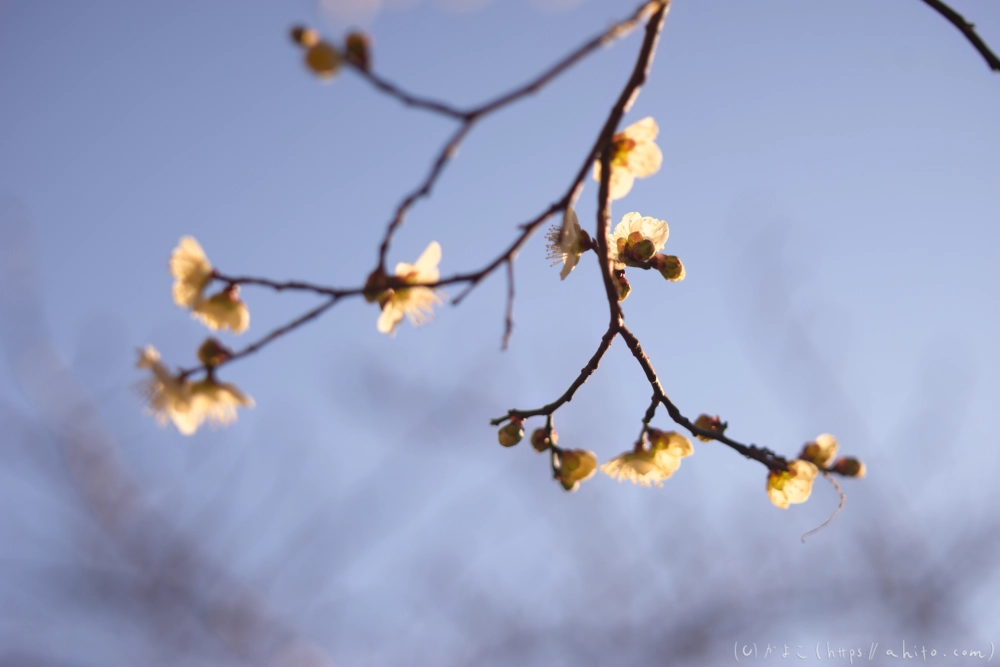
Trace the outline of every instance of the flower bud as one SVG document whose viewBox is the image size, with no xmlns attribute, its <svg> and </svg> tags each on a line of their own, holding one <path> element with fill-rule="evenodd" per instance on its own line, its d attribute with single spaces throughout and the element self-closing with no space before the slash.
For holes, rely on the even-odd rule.
<svg viewBox="0 0 1000 667">
<path fill-rule="evenodd" d="M 498 440 L 501 445 L 505 447 L 510 447 L 514 446 L 520 442 L 524 435 L 521 420 L 512 419 L 509 423 L 499 429 L 498 436 Z"/>
<path fill-rule="evenodd" d="M 683 280 L 686 274 L 684 267 L 679 258 L 671 255 L 657 254 L 651 260 L 651 264 L 655 269 L 659 271 L 664 278 L 669 281 L 679 281 Z"/>
<path fill-rule="evenodd" d="M 310 48 L 319 43 L 320 39 L 318 32 L 311 28 L 305 26 L 297 25 L 291 29 L 290 34 L 292 41 L 305 48 Z"/>
<path fill-rule="evenodd" d="M 628 296 L 631 291 L 631 287 L 625 275 L 624 270 L 616 269 L 611 270 L 612 279 L 615 285 L 619 302 L 624 301 Z"/>
<path fill-rule="evenodd" d="M 587 480 L 596 473 L 598 462 L 595 453 L 584 450 L 561 450 L 558 454 L 558 469 L 557 478 L 569 492 L 575 489 L 575 484 Z"/>
<path fill-rule="evenodd" d="M 827 468 L 833 461 L 837 453 L 838 447 L 838 443 L 834 436 L 827 434 L 822 434 L 815 439 L 817 440 L 805 444 L 798 458 L 809 461 L 815 464 L 821 468 Z"/>
<path fill-rule="evenodd" d="M 722 422 L 719 416 L 712 417 L 706 414 L 702 414 L 695 420 L 694 425 L 699 428 L 709 431 L 717 432 L 719 435 L 723 434 L 728 425 L 726 422 Z M 697 434 L 697 438 L 705 442 L 711 442 L 712 438 L 707 437 Z"/>
<path fill-rule="evenodd" d="M 231 356 L 231 351 L 223 345 L 216 339 L 210 337 L 204 341 L 197 352 L 199 361 L 206 366 L 213 367 L 218 365 L 223 362 Z"/>
<path fill-rule="evenodd" d="M 551 446 L 558 442 L 558 436 L 555 430 L 549 430 L 545 428 L 537 428 L 532 434 L 531 439 L 531 443 L 534 449 L 540 453 L 546 450 Z"/>
<path fill-rule="evenodd" d="M 332 79 L 339 73 L 342 58 L 340 53 L 330 44 L 324 41 L 320 41 L 308 49 L 304 58 L 306 66 L 318 77 L 324 79 Z"/>
<path fill-rule="evenodd" d="M 846 457 L 841 457 L 834 464 L 832 470 L 837 473 L 846 477 L 863 478 L 866 473 L 866 465 L 858 459 Z"/>
<path fill-rule="evenodd" d="M 361 69 L 367 71 L 370 67 L 370 42 L 368 36 L 362 33 L 354 31 L 348 34 L 345 41 L 345 54 L 348 60 L 356 65 Z"/>
</svg>

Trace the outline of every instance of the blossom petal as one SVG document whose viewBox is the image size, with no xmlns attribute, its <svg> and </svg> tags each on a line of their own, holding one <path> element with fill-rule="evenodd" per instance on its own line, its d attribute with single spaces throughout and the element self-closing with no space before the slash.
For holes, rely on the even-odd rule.
<svg viewBox="0 0 1000 667">
<path fill-rule="evenodd" d="M 172 292 L 175 303 L 179 306 L 186 307 L 192 307 L 201 297 L 202 292 L 211 279 L 212 266 L 199 243 L 193 237 L 184 236 L 173 252 L 170 259 L 170 270 L 175 279 Z"/>
<path fill-rule="evenodd" d="M 416 261 L 415 268 L 418 274 L 418 282 L 425 283 L 436 282 L 439 278 L 439 271 L 438 266 L 440 262 L 442 254 L 440 244 L 436 241 L 432 241 L 427 247 L 420 257 Z"/>
<path fill-rule="evenodd" d="M 797 459 L 789 462 L 787 471 L 779 472 L 771 471 L 768 476 L 767 489 L 768 496 L 772 503 L 782 509 L 787 509 L 790 504 L 804 503 L 810 496 L 813 481 L 818 473 L 817 467 L 813 463 Z"/>
<path fill-rule="evenodd" d="M 658 126 L 654 118 L 650 116 L 642 119 L 624 129 L 620 134 L 623 138 L 631 139 L 638 144 L 652 142 L 658 136 Z"/>
<path fill-rule="evenodd" d="M 612 168 L 609 183 L 610 196 L 612 200 L 617 200 L 623 198 L 629 193 L 633 186 L 635 177 L 632 172 L 624 168 Z"/>
<path fill-rule="evenodd" d="M 660 169 L 662 162 L 662 153 L 660 148 L 654 143 L 642 143 L 636 145 L 628 154 L 627 161 L 627 169 L 636 177 L 642 178 L 650 176 L 656 173 Z"/>
<path fill-rule="evenodd" d="M 655 251 L 658 252 L 663 249 L 669 235 L 669 226 L 665 221 L 650 217 L 643 217 L 641 223 L 641 231 L 644 237 L 650 240 L 654 243 Z"/>
</svg>

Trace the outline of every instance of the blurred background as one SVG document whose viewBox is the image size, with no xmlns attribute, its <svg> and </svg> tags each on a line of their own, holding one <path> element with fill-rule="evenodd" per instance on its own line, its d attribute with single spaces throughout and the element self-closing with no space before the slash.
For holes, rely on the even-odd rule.
<svg viewBox="0 0 1000 667">
<path fill-rule="evenodd" d="M 1000 401 L 1000 275 L 995 258 L 1000 241 L 1000 82 L 955 28 L 921 2 L 675 2 L 648 83 L 624 124 L 652 115 L 659 121 L 664 167 L 614 206 L 613 223 L 632 210 L 670 222 L 667 251 L 684 259 L 688 278 L 677 284 L 638 274 L 624 309 L 673 399 L 689 415 L 720 414 L 734 437 L 790 455 L 823 431 L 869 465 L 865 481 L 845 480 L 846 508 L 824 531 L 799 542 L 837 507 L 837 492 L 820 480 L 809 503 L 781 512 L 766 499 L 764 467 L 714 443 L 701 443 L 662 490 L 620 485 L 601 475 L 567 495 L 527 443 L 505 451 L 487 421 L 510 408 L 537 408 L 561 394 L 594 351 L 607 322 L 598 264 L 588 255 L 564 283 L 546 261 L 544 234 L 536 234 L 517 259 L 514 336 L 501 353 L 506 286 L 501 272 L 422 329 L 403 323 L 395 339 L 376 333 L 377 308 L 356 299 L 222 373 L 257 400 L 231 427 L 185 437 L 142 414 L 134 348 L 154 344 L 170 365 L 189 366 L 207 331 L 172 303 L 167 259 L 181 235 L 195 235 L 217 267 L 228 273 L 356 287 L 374 266 L 382 232 L 400 198 L 420 181 L 454 124 L 382 96 L 349 72 L 327 85 L 309 76 L 287 30 L 303 21 L 337 41 L 353 26 L 371 33 L 375 70 L 409 91 L 471 106 L 522 83 L 635 8 L 632 3 L 585 0 L 168 2 L 0 0 L 0 494 L 0 664 L 17 666 L 696 665 L 850 659 L 841 647 L 883 665 L 905 650 L 990 652 L 1000 636 L 996 407 Z M 394 242 L 389 262 L 413 261 L 432 239 L 443 245 L 442 274 L 481 267 L 568 186 L 635 62 L 639 33 L 592 55 L 549 87 L 477 125 L 427 201 L 415 207 Z M 650 390 L 623 343 L 616 340 L 597 373 L 554 418 L 562 446 L 594 450 L 603 462 L 632 446 Z M 313 306 L 315 298 L 246 288 L 252 329 L 222 340 L 238 349 Z M 1000 48 L 1000 4 L 983 0 L 953 0 L 989 44 Z M 577 211 L 592 231 L 597 187 L 589 178 Z"/>
</svg>

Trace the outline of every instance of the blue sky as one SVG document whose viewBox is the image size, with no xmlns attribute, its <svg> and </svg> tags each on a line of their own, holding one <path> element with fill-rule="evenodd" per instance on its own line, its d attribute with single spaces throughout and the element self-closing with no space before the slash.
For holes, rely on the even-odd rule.
<svg viewBox="0 0 1000 667">
<path fill-rule="evenodd" d="M 844 563 L 859 532 L 908 507 L 907 537 L 932 554 L 930 533 L 981 524 L 997 460 L 992 420 L 1000 397 L 1000 281 L 993 251 L 1000 243 L 1000 82 L 955 29 L 920 2 L 678 2 L 669 15 L 650 79 L 624 123 L 652 115 L 659 121 L 663 169 L 613 206 L 613 223 L 632 210 L 669 221 L 668 251 L 685 260 L 687 280 L 669 285 L 654 275 L 636 275 L 624 310 L 675 402 L 688 414 L 720 413 L 736 437 L 791 455 L 818 433 L 830 432 L 870 467 L 867 481 L 845 483 L 848 505 L 834 523 L 803 547 L 797 537 L 827 518 L 837 494 L 820 484 L 808 504 L 783 513 L 766 502 L 763 467 L 714 444 L 701 445 L 663 490 L 637 489 L 597 477 L 569 496 L 549 479 L 545 461 L 525 446 L 503 451 L 487 421 L 513 407 L 536 407 L 560 395 L 595 349 L 607 319 L 598 266 L 588 254 L 566 282 L 546 262 L 544 234 L 536 234 L 517 259 L 514 336 L 509 351 L 500 352 L 506 284 L 498 274 L 421 330 L 404 324 L 394 339 L 376 333 L 376 307 L 355 300 L 224 372 L 258 402 L 230 428 L 185 438 L 143 416 L 134 392 L 133 348 L 153 343 L 170 363 L 188 366 L 206 332 L 171 302 L 167 258 L 181 235 L 194 235 L 223 272 L 355 287 L 374 266 L 380 237 L 400 198 L 420 181 L 454 123 L 383 97 L 350 72 L 326 85 L 309 76 L 286 32 L 302 21 L 337 39 L 347 27 L 342 15 L 313 2 L 53 3 L 1 0 L 0 22 L 0 196 L 31 218 L 41 279 L 38 289 L 54 342 L 100 406 L 128 465 L 153 499 L 241 579 L 272 596 L 277 607 L 346 665 L 386 641 L 380 631 L 448 646 L 454 621 L 444 604 L 419 613 L 424 588 L 408 597 L 406 583 L 446 552 L 464 567 L 458 581 L 485 582 L 494 602 L 518 613 L 565 617 L 590 598 L 536 563 L 582 568 L 565 535 L 603 544 L 595 579 L 636 564 L 657 569 L 656 554 L 741 536 L 767 547 L 765 563 L 808 570 Z M 390 263 L 414 260 L 431 239 L 441 242 L 443 275 L 483 266 L 529 220 L 564 193 L 630 70 L 641 36 L 636 34 L 588 58 L 541 92 L 478 124 L 427 200 L 411 211 L 390 252 Z M 633 9 L 631 3 L 584 1 L 565 5 L 499 0 L 460 11 L 431 2 L 391 3 L 364 18 L 378 73 L 414 92 L 466 107 L 514 87 Z M 648 384 L 619 340 L 594 377 L 555 418 L 562 444 L 595 450 L 603 461 L 630 447 L 649 398 Z M 238 348 L 311 307 L 312 298 L 246 288 L 252 329 L 226 341 Z M 866 628 L 816 611 L 768 629 L 779 636 L 859 636 Z M 955 0 L 989 44 L 1000 45 L 1000 4 Z M 7 369 L 0 371 L 0 398 L 30 415 L 34 411 Z M 352 545 L 332 575 L 305 577 L 342 546 L 339 535 Z M 592 230 L 597 185 L 589 178 L 577 211 Z M 963 626 L 968 638 L 996 627 L 996 608 Z M 29 507 L 31 494 L 9 491 L 9 507 Z M 294 563 L 304 533 L 312 546 L 307 564 Z M 115 656 L 115 646 L 95 629 L 90 640 Z M 30 541 L 1 548 L 33 558 Z M 63 531 L 57 517 L 42 514 L 53 536 Z"/>
</svg>

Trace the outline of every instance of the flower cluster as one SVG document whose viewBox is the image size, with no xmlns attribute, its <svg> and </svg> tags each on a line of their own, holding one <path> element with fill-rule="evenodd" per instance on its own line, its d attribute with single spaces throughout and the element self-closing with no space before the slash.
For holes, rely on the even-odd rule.
<svg viewBox="0 0 1000 667">
<path fill-rule="evenodd" d="M 818 474 L 836 473 L 842 476 L 860 478 L 866 474 L 865 465 L 857 459 L 845 457 L 836 458 L 839 446 L 835 437 L 830 434 L 822 434 L 814 440 L 805 444 L 797 459 L 790 462 L 786 471 L 771 471 L 768 476 L 767 485 L 768 496 L 772 503 L 781 509 L 787 509 L 790 504 L 803 503 L 810 497 L 813 481 Z"/>
<path fill-rule="evenodd" d="M 213 268 L 201 246 L 194 238 L 185 235 L 171 255 L 170 270 L 175 280 L 172 292 L 176 304 L 181 307 L 189 308 L 195 318 L 203 322 L 209 329 L 216 330 L 228 328 L 235 333 L 241 333 L 249 327 L 250 316 L 246 304 L 239 299 L 239 285 L 228 284 L 220 291 L 207 297 L 203 294 L 213 279 Z"/>
</svg>

